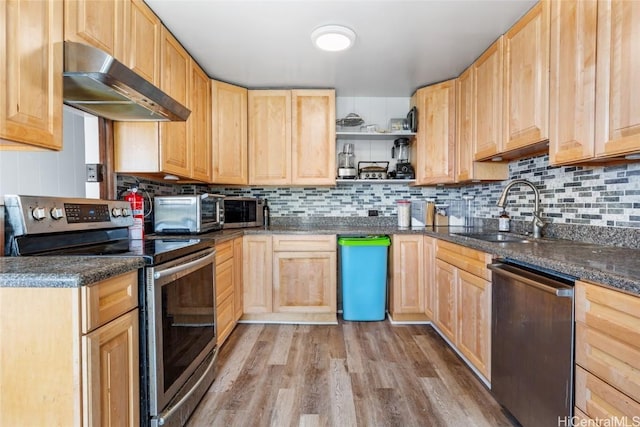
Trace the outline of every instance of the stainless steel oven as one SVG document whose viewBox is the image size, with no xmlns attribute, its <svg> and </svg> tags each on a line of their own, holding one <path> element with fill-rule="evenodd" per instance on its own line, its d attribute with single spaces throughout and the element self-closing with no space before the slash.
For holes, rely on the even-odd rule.
<svg viewBox="0 0 640 427">
<path fill-rule="evenodd" d="M 140 408 L 142 426 L 183 426 L 214 379 L 214 366 L 216 355 L 215 288 L 215 251 L 210 240 L 188 237 L 150 237 L 144 240 L 129 240 L 128 227 L 133 224 L 129 202 L 89 199 L 6 195 L 5 202 L 6 254 L 11 256 L 82 255 L 118 257 L 142 257 L 146 265 L 140 276 L 139 296 L 140 330 Z"/>
<path fill-rule="evenodd" d="M 213 380 L 216 354 L 215 289 L 215 250 L 210 248 L 163 264 L 147 268 L 147 307 L 149 378 L 149 406 L 152 426 L 182 426 L 196 407 L 202 396 Z"/>
</svg>

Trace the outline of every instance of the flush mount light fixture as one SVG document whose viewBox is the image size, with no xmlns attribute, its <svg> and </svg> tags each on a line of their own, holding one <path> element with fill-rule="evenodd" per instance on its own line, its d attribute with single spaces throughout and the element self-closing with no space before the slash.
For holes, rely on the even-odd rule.
<svg viewBox="0 0 640 427">
<path fill-rule="evenodd" d="M 355 32 L 346 27 L 337 25 L 326 25 L 316 28 L 311 34 L 311 38 L 315 46 L 322 50 L 329 51 L 341 51 L 350 48 L 354 43 L 356 36 Z"/>
</svg>

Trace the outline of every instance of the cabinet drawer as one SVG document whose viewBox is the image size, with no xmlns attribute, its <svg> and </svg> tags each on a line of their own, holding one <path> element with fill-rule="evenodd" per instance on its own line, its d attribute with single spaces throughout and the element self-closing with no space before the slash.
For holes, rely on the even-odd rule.
<svg viewBox="0 0 640 427">
<path fill-rule="evenodd" d="M 217 344 L 220 345 L 224 342 L 232 330 L 235 324 L 233 296 L 229 295 L 228 297 L 218 304 L 216 308 L 217 328 Z"/>
<path fill-rule="evenodd" d="M 632 426 L 640 413 L 640 403 L 639 403 L 585 370 L 577 365 L 575 383 L 576 387 L 575 394 L 575 406 L 581 410 L 588 418 L 602 420 L 603 425 L 611 425 Z M 607 424 L 603 420 L 610 420 Z"/>
<path fill-rule="evenodd" d="M 492 259 L 491 255 L 487 253 L 445 241 L 438 240 L 436 244 L 436 258 L 440 259 L 452 265 L 491 282 L 491 273 L 486 266 L 491 263 Z"/>
<path fill-rule="evenodd" d="M 640 402 L 640 298 L 599 286 L 578 282 L 576 286 L 576 363 L 600 378 Z"/>
<path fill-rule="evenodd" d="M 82 325 L 83 333 L 86 333 L 110 321 L 138 306 L 138 272 L 135 271 L 102 281 L 92 285 L 81 288 L 84 302 L 82 309 L 83 316 Z"/>
<path fill-rule="evenodd" d="M 273 252 L 285 251 L 289 252 L 312 251 L 327 251 L 336 252 L 336 235 L 273 235 Z"/>
<path fill-rule="evenodd" d="M 217 266 L 229 259 L 233 258 L 233 241 L 229 239 L 229 241 L 215 245 L 216 253 L 216 266 Z"/>
<path fill-rule="evenodd" d="M 228 259 L 221 264 L 216 267 L 216 302 L 221 301 L 228 297 L 229 295 L 233 294 L 234 287 L 233 276 L 233 259 Z"/>
</svg>

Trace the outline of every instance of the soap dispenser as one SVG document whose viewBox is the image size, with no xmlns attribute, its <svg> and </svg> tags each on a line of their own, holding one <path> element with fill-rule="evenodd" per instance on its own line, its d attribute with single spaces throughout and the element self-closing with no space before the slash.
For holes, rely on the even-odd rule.
<svg viewBox="0 0 640 427">
<path fill-rule="evenodd" d="M 510 218 L 506 211 L 504 209 L 500 214 L 499 218 L 499 222 L 498 229 L 501 232 L 509 232 L 510 230 Z"/>
</svg>

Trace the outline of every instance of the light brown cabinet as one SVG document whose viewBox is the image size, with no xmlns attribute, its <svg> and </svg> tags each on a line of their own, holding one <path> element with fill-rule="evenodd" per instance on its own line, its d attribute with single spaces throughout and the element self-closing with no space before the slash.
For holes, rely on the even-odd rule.
<svg viewBox="0 0 640 427">
<path fill-rule="evenodd" d="M 335 323 L 337 291 L 336 235 L 278 235 L 268 236 L 260 235 L 244 236 L 243 249 L 245 258 L 244 269 L 244 309 L 243 320 L 254 321 L 293 321 L 318 323 Z"/>
<path fill-rule="evenodd" d="M 503 98 L 504 44 L 502 35 L 472 64 L 473 74 L 473 125 L 473 151 L 475 160 L 488 159 L 494 157 L 503 151 L 503 130 L 502 126 L 503 116 Z"/>
<path fill-rule="evenodd" d="M 390 255 L 391 259 L 391 280 L 389 294 L 389 311 L 394 321 L 421 320 L 427 320 L 425 314 L 425 305 L 426 301 L 425 292 L 425 262 L 424 239 L 423 235 L 399 235 L 393 235 Z"/>
<path fill-rule="evenodd" d="M 526 153 L 546 151 L 546 142 L 549 136 L 549 27 L 549 19 L 550 5 L 549 0 L 541 0 L 504 35 L 503 147 L 502 157 L 516 157 Z"/>
<path fill-rule="evenodd" d="M 456 120 L 455 122 L 456 108 L 455 104 L 456 96 L 456 79 L 418 89 L 412 98 L 411 104 L 417 107 L 419 128 L 415 138 L 415 142 L 412 146 L 412 159 L 415 159 L 416 185 L 431 185 L 455 182 L 455 147 L 456 141 L 455 134 Z"/>
<path fill-rule="evenodd" d="M 484 162 L 478 162 L 473 159 L 478 137 L 488 138 L 487 127 L 490 131 L 492 127 L 485 125 L 488 119 L 487 112 L 478 110 L 476 106 L 480 102 L 480 108 L 492 109 L 490 100 L 479 99 L 475 92 L 476 80 L 476 67 L 472 65 L 460 75 L 456 82 L 456 143 L 455 152 L 456 158 L 455 181 L 459 183 L 466 183 L 490 180 L 503 180 L 508 178 L 508 164 L 490 161 Z M 482 126 L 477 125 L 478 117 L 483 122 Z"/>
<path fill-rule="evenodd" d="M 436 278 L 435 273 L 436 263 L 435 252 L 437 239 L 427 236 L 423 236 L 423 241 L 425 273 L 424 279 L 425 295 L 425 314 L 429 320 L 433 320 L 435 315 L 436 293 L 435 295 L 436 287 Z"/>
<path fill-rule="evenodd" d="M 204 71 L 191 58 L 190 63 L 191 77 L 189 81 L 189 99 L 187 105 L 192 111 L 187 123 L 187 140 L 191 150 L 190 171 L 189 177 L 202 182 L 212 182 L 212 146 L 211 142 L 212 138 L 211 127 L 211 95 L 210 80 Z"/>
<path fill-rule="evenodd" d="M 0 77 L 2 97 L 0 103 L 0 149 L 22 150 L 36 147 L 57 150 L 62 150 L 62 129 L 63 5 L 62 1 L 22 1 L 3 2 L 0 6 L 0 27 L 5 36 L 0 39 Z"/>
<path fill-rule="evenodd" d="M 640 71 L 640 65 L 633 59 L 640 46 L 635 30 L 640 24 L 640 5 L 636 2 L 613 0 L 591 1 L 551 1 L 551 82 L 550 163 L 556 165 L 598 161 L 635 155 L 640 152 L 640 113 L 639 102 L 632 94 L 637 93 L 640 87 L 635 77 Z"/>
<path fill-rule="evenodd" d="M 212 182 L 219 184 L 247 185 L 248 181 L 248 166 L 247 153 L 248 149 L 247 132 L 247 89 L 226 83 L 211 80 L 212 116 L 211 122 L 212 132 L 212 139 L 211 143 L 213 156 L 212 158 L 213 166 Z"/>
<path fill-rule="evenodd" d="M 64 40 L 88 44 L 97 48 L 118 59 L 123 59 L 124 11 L 125 1 L 77 0 L 64 0 Z"/>
<path fill-rule="evenodd" d="M 436 301 L 434 322 L 440 331 L 449 341 L 480 374 L 490 382 L 491 379 L 491 273 L 485 266 L 491 262 L 491 255 L 480 251 L 444 241 L 438 240 L 436 244 Z"/>
<path fill-rule="evenodd" d="M 160 83 L 160 62 L 161 34 L 162 24 L 160 20 L 148 6 L 141 0 L 123 1 L 124 13 L 123 55 L 122 62 L 142 77 L 158 87 Z"/>
<path fill-rule="evenodd" d="M 576 335 L 575 354 L 576 363 L 575 406 L 587 416 L 593 419 L 621 421 L 625 416 L 628 423 L 619 425 L 631 425 L 632 417 L 640 414 L 640 297 L 578 280 L 575 286 Z"/>
<path fill-rule="evenodd" d="M 217 345 L 220 346 L 230 334 L 235 325 L 235 309 L 234 305 L 235 283 L 235 254 L 233 241 L 231 240 L 216 245 L 216 287 L 215 285 L 216 299 Z"/>
<path fill-rule="evenodd" d="M 249 90 L 248 95 L 248 139 L 249 185 L 335 185 L 335 90 Z"/>
<path fill-rule="evenodd" d="M 188 120 L 183 122 L 114 122 L 114 171 L 120 173 L 125 173 L 162 179 L 167 174 L 175 176 L 184 181 L 211 182 L 211 132 L 210 128 L 211 106 L 210 79 L 171 34 L 163 27 L 162 32 L 162 56 L 161 89 L 173 98 L 191 110 Z"/>
<path fill-rule="evenodd" d="M 12 369 L 0 369 L 0 378 L 3 388 L 12 392 L 0 394 L 0 425 L 35 425 L 138 426 L 140 422 L 139 403 L 139 390 L 138 273 L 134 271 L 81 288 L 0 288 L 0 349 L 3 366 Z"/>
<path fill-rule="evenodd" d="M 234 321 L 238 321 L 242 317 L 243 311 L 243 237 L 238 237 L 233 240 L 234 276 Z"/>
<path fill-rule="evenodd" d="M 271 235 L 244 235 L 243 240 L 243 316 L 268 313 L 272 312 L 273 279 L 272 268 L 272 239 Z"/>
</svg>

